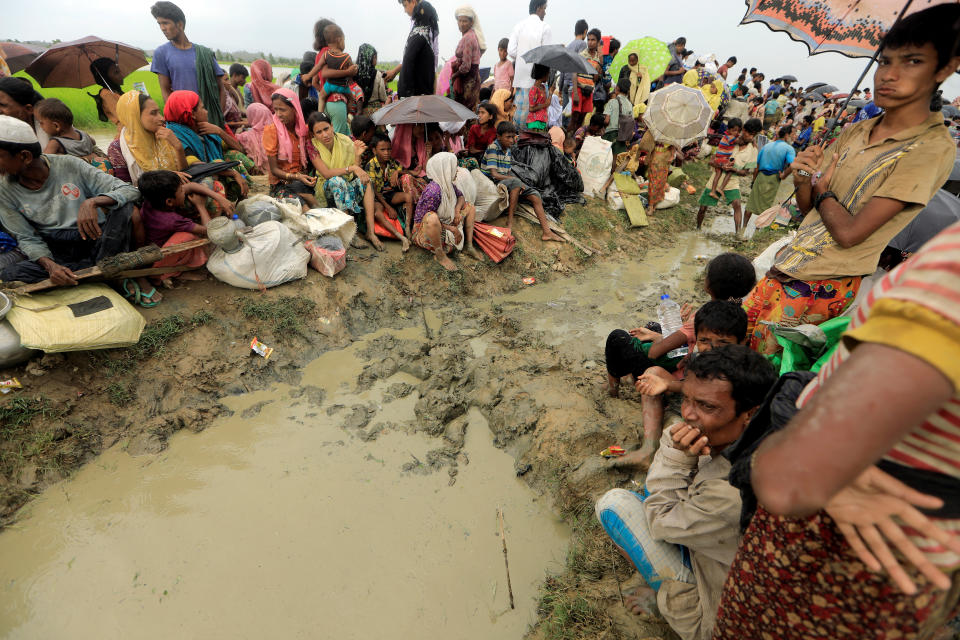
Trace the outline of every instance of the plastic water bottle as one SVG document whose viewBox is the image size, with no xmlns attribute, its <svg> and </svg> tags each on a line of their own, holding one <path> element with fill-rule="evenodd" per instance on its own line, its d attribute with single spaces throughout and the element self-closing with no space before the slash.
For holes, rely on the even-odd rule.
<svg viewBox="0 0 960 640">
<path fill-rule="evenodd" d="M 238 214 L 232 214 L 231 218 L 235 227 L 236 227 L 237 231 L 244 231 L 245 227 L 244 223 L 239 219 Z"/>
<path fill-rule="evenodd" d="M 680 306 L 666 294 L 663 294 L 658 309 L 658 317 L 662 330 L 662 335 L 664 339 L 676 332 L 681 331 L 683 324 L 681 317 Z M 671 358 L 682 357 L 688 354 L 689 348 L 685 345 L 669 352 L 667 356 Z"/>
</svg>

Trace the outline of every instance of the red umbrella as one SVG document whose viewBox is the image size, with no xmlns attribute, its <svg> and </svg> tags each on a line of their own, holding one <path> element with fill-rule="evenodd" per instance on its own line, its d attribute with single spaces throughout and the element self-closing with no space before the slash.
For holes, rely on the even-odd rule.
<svg viewBox="0 0 960 640">
<path fill-rule="evenodd" d="M 2 55 L 12 73 L 22 70 L 44 50 L 42 47 L 20 43 L 12 42 L 0 42 L 0 55 Z"/>
<path fill-rule="evenodd" d="M 124 78 L 147 63 L 143 50 L 129 45 L 107 40 L 94 36 L 88 36 L 77 40 L 57 44 L 49 48 L 27 66 L 26 72 L 38 81 L 41 87 L 62 87 L 83 88 L 100 82 L 90 70 L 90 64 L 98 58 L 109 58 L 117 63 Z"/>
<path fill-rule="evenodd" d="M 747 10 L 741 24 L 756 22 L 764 24 L 772 30 L 785 32 L 793 39 L 805 43 L 811 54 L 833 51 L 852 57 L 871 57 L 879 45 L 882 35 L 888 31 L 906 6 L 905 15 L 925 9 L 933 5 L 960 2 L 959 0 L 851 0 L 746 0 Z"/>
</svg>

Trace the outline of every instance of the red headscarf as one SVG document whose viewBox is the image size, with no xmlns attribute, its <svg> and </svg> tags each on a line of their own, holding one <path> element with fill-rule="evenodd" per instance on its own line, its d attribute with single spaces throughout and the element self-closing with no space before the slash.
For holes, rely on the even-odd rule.
<svg viewBox="0 0 960 640">
<path fill-rule="evenodd" d="M 295 132 L 298 137 L 301 164 L 305 166 L 307 161 L 307 156 L 305 142 L 308 136 L 308 128 L 303 116 L 299 98 L 293 91 L 283 88 L 275 89 L 274 94 L 279 94 L 295 108 L 296 117 Z M 292 160 L 292 145 L 288 129 L 274 113 L 272 119 L 277 131 L 278 143 L 278 160 Z"/>
<path fill-rule="evenodd" d="M 266 60 L 258 59 L 251 64 L 250 71 L 250 77 L 251 93 L 254 100 L 271 108 L 271 96 L 277 92 L 278 86 L 274 84 L 270 81 L 273 74 L 271 65 Z"/>
<path fill-rule="evenodd" d="M 192 91 L 184 90 L 179 90 L 171 93 L 166 100 L 163 113 L 164 117 L 167 121 L 181 124 L 195 129 L 196 123 L 193 113 L 200 102 L 198 94 Z"/>
</svg>

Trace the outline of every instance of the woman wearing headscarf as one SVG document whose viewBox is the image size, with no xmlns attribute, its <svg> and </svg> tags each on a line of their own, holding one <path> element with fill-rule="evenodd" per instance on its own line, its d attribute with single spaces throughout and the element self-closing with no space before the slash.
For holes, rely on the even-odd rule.
<svg viewBox="0 0 960 640">
<path fill-rule="evenodd" d="M 273 72 L 271 66 L 267 60 L 259 59 L 253 62 L 250 67 L 250 81 L 247 86 L 249 87 L 253 101 L 264 105 L 270 108 L 272 103 L 272 96 L 276 91 L 278 86 L 272 83 Z"/>
<path fill-rule="evenodd" d="M 247 110 L 247 120 L 249 128 L 236 135 L 237 139 L 243 147 L 245 153 L 253 162 L 256 170 L 261 174 L 268 174 L 269 168 L 266 154 L 263 148 L 262 139 L 264 127 L 272 122 L 272 115 L 269 108 L 258 103 L 253 103 Z"/>
<path fill-rule="evenodd" d="M 138 91 L 134 90 L 123 94 L 117 102 L 116 112 L 120 126 L 119 136 L 108 146 L 107 153 L 116 177 L 137 186 L 140 177 L 145 171 L 160 170 L 181 171 L 187 167 L 187 161 L 183 146 L 173 131 L 165 127 L 163 114 L 154 100 Z"/>
<path fill-rule="evenodd" d="M 327 114 L 318 112 L 311 115 L 309 125 L 311 130 L 313 151 L 311 161 L 318 175 L 316 194 L 318 200 L 323 196 L 329 205 L 351 214 L 357 222 L 357 228 L 378 251 L 382 251 L 384 247 L 377 237 L 376 231 L 378 226 L 381 231 L 401 241 L 403 253 L 411 246 L 399 224 L 387 219 L 382 208 L 376 200 L 369 176 L 357 163 L 355 146 L 350 137 L 335 132 Z"/>
<path fill-rule="evenodd" d="M 486 49 L 485 39 L 474 9 L 467 4 L 456 9 L 455 14 L 460 32 L 463 34 L 457 46 L 452 64 L 451 92 L 453 99 L 472 111 L 476 108 L 479 97 L 480 83 L 479 66 L 480 59 Z"/>
<path fill-rule="evenodd" d="M 498 115 L 496 116 L 494 128 L 501 122 L 510 120 L 511 122 L 515 111 L 513 90 L 508 89 L 498 89 L 493 93 L 489 102 L 498 109 Z"/>
<path fill-rule="evenodd" d="M 456 271 L 457 267 L 447 255 L 455 248 L 466 252 L 477 260 L 484 261 L 472 243 L 475 211 L 473 206 L 465 201 L 462 193 L 454 184 L 458 168 L 456 156 L 447 152 L 440 152 L 427 161 L 426 173 L 431 182 L 424 190 L 416 206 L 412 239 L 413 243 L 434 254 L 435 259 L 448 271 Z"/>
<path fill-rule="evenodd" d="M 197 162 L 210 163 L 222 162 L 226 159 L 238 160 L 244 168 L 246 163 L 253 167 L 252 163 L 242 152 L 242 146 L 233 136 L 208 121 L 208 114 L 197 93 L 185 90 L 177 90 L 169 95 L 165 104 L 164 113 L 168 128 L 172 130 L 183 146 L 189 165 Z M 217 174 L 222 178 L 228 199 L 234 202 L 247 195 L 249 188 L 247 181 L 241 173 L 233 168 Z M 224 147 L 230 150 L 225 155 Z"/>
<path fill-rule="evenodd" d="M 362 111 L 362 115 L 370 116 L 385 104 L 387 97 L 383 75 L 377 68 L 377 51 L 372 45 L 365 43 L 359 47 L 357 59 L 358 72 L 356 78 L 357 82 L 364 94 L 364 103 Z"/>
<path fill-rule="evenodd" d="M 50 136 L 39 126 L 34 117 L 34 105 L 44 99 L 42 95 L 35 90 L 30 82 L 24 78 L 10 76 L 12 77 L 0 78 L 0 114 L 14 117 L 27 123 L 34 129 L 42 149 L 50 142 Z"/>
<path fill-rule="evenodd" d="M 90 65 L 90 70 L 100 88 L 98 94 L 90 94 L 96 103 L 99 120 L 103 122 L 110 122 L 115 126 L 118 136 L 121 126 L 116 111 L 117 102 L 123 94 L 121 86 L 123 81 L 122 71 L 113 59 L 102 57 L 93 61 Z"/>
<path fill-rule="evenodd" d="M 428 1 L 422 0 L 412 10 L 413 27 L 409 33 L 405 48 L 399 76 L 398 93 L 400 98 L 412 96 L 433 94 L 435 82 L 436 56 L 432 44 L 438 33 L 438 17 L 436 11 Z"/>
<path fill-rule="evenodd" d="M 269 169 L 270 195 L 275 198 L 295 198 L 299 200 L 304 210 L 317 207 L 318 203 L 313 194 L 316 179 L 304 174 L 308 161 L 307 148 L 309 133 L 298 97 L 292 90 L 280 88 L 272 96 L 273 117 L 272 122 L 264 127 L 262 138 L 262 146 L 267 156 Z"/>
</svg>

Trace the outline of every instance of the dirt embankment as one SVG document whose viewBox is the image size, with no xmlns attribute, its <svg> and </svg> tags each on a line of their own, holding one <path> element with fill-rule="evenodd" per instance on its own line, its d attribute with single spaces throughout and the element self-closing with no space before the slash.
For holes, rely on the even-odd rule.
<svg viewBox="0 0 960 640">
<path fill-rule="evenodd" d="M 10 524 L 31 496 L 118 443 L 133 455 L 160 452 L 171 434 L 179 429 L 202 430 L 226 410 L 219 399 L 268 386 L 277 381 L 298 385 L 302 366 L 326 351 L 342 348 L 358 338 L 383 328 L 423 327 L 424 340 L 377 337 L 360 355 L 368 362 L 356 382 L 358 390 L 402 370 L 421 381 L 418 385 L 397 384 L 389 391 L 398 398 L 417 390 L 417 429 L 437 438 L 437 447 L 419 469 L 447 473 L 455 483 L 459 465 L 468 463 L 461 454 L 470 406 L 479 408 L 489 422 L 495 443 L 516 457 L 516 470 L 534 489 L 548 494 L 576 529 L 565 573 L 546 580 L 541 596 L 541 622 L 531 635 L 538 638 L 669 637 L 662 621 L 632 619 L 619 605 L 618 588 L 633 572 L 606 541 L 592 515 L 592 501 L 600 491 L 629 482 L 629 476 L 608 470 L 596 454 L 607 445 L 640 446 L 640 404 L 629 389 L 620 400 L 607 399 L 598 386 L 603 377 L 602 335 L 645 311 L 650 318 L 661 287 L 692 288 L 690 274 L 700 269 L 692 255 L 684 264 L 673 259 L 678 235 L 694 228 L 695 199 L 684 194 L 681 206 L 651 215 L 650 227 L 631 230 L 625 215 L 596 202 L 568 209 L 564 222 L 570 234 L 601 251 L 590 258 L 571 245 L 542 244 L 538 232 L 522 219 L 514 224 L 519 246 L 501 266 L 459 258 L 460 272 L 447 273 L 416 247 L 404 257 L 394 245 L 381 255 L 369 249 L 351 251 L 347 269 L 331 281 L 312 271 L 306 279 L 264 293 L 239 291 L 210 279 L 169 291 L 159 307 L 146 311 L 149 324 L 139 344 L 126 350 L 43 356 L 20 368 L 0 372 L 0 378 L 19 377 L 25 389 L 0 398 L 0 525 Z M 397 425 L 372 423 L 367 406 L 324 407 L 342 417 L 342 426 L 370 439 Z M 249 354 L 248 342 L 253 335 L 276 349 L 269 361 Z M 303 387 L 309 402 L 323 407 L 323 392 Z M 649 257 L 651 270 L 630 272 Z M 520 282 L 527 275 L 538 279 L 532 288 Z"/>
</svg>

